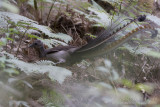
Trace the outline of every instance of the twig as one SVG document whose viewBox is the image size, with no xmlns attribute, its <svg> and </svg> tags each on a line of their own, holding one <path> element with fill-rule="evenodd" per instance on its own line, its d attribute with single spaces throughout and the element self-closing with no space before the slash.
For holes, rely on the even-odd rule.
<svg viewBox="0 0 160 107">
<path fill-rule="evenodd" d="M 62 24 L 61 25 L 63 29 L 64 29 L 67 34 L 68 34 L 68 32 Z"/>
<path fill-rule="evenodd" d="M 20 46 L 22 42 L 22 40 L 28 30 L 28 28 L 23 34 L 22 39 L 21 37 L 20 42 L 17 50 L 16 57 L 19 51 Z"/>
<path fill-rule="evenodd" d="M 9 24 L 7 24 L 7 33 L 9 30 Z M 6 43 L 6 52 L 7 50 L 7 41 Z"/>
<path fill-rule="evenodd" d="M 47 22 L 48 24 L 48 20 L 51 12 L 56 1 L 57 0 L 53 0 L 55 1 L 53 2 L 48 14 L 47 18 Z"/>
<path fill-rule="evenodd" d="M 36 16 L 36 20 L 39 21 L 39 12 L 37 4 L 37 0 L 34 0 L 34 7 L 36 14 L 35 12 Z"/>
<path fill-rule="evenodd" d="M 12 40 L 10 52 L 10 54 L 13 48 L 14 42 Z M 11 35 L 13 36 L 13 40 L 15 40 L 15 35 Z"/>
</svg>

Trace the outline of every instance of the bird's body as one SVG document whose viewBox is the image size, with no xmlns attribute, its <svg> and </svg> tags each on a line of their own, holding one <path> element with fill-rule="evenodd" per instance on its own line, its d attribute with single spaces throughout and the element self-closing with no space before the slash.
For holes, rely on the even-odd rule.
<svg viewBox="0 0 160 107">
<path fill-rule="evenodd" d="M 66 60 L 69 56 L 70 58 L 70 55 L 78 49 L 79 49 L 79 47 L 71 46 L 60 46 L 53 48 L 45 49 L 43 44 L 40 40 L 36 40 L 28 47 L 32 47 L 36 48 L 36 49 L 39 53 L 39 57 L 44 58 L 48 60 L 55 61 L 59 61 L 56 63 L 62 63 L 66 62 Z"/>
<path fill-rule="evenodd" d="M 55 60 L 59 62 L 57 63 L 62 63 L 66 62 L 66 60 L 69 56 L 70 58 L 70 55 L 78 49 L 78 47 L 72 46 L 59 46 L 54 48 L 48 49 L 46 49 L 46 59 L 51 60 Z"/>
</svg>

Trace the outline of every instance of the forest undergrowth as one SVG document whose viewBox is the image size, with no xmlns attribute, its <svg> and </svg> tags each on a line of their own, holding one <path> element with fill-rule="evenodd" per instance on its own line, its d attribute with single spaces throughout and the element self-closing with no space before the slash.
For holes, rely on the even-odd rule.
<svg viewBox="0 0 160 107">
<path fill-rule="evenodd" d="M 142 32 L 118 47 L 118 48 L 106 53 L 105 55 L 98 56 L 91 58 L 85 59 L 71 66 L 61 65 L 57 65 L 56 62 L 52 62 L 39 57 L 37 50 L 33 48 L 29 48 L 29 45 L 38 39 L 42 41 L 46 48 L 56 47 L 60 45 L 67 46 L 67 45 L 78 46 L 82 46 L 90 42 L 107 29 L 112 26 L 117 25 L 109 32 L 116 32 L 118 28 L 118 25 L 123 26 L 129 22 L 128 18 L 132 19 L 144 13 L 151 22 L 136 22 L 132 24 L 124 30 L 120 31 L 115 38 L 116 40 L 124 36 L 127 32 L 131 32 L 134 28 L 138 28 L 143 25 L 148 24 L 152 25 L 160 33 L 159 25 L 160 27 L 159 10 L 158 3 L 153 0 L 114 0 L 112 1 L 108 0 L 104 1 L 100 0 L 33 0 L 10 0 L 6 2 L 5 0 L 0 0 L 3 5 L 0 5 L 0 67 L 0 106 L 3 107 L 107 107 L 159 107 L 160 101 L 160 60 L 159 62 L 160 54 L 160 38 L 159 33 L 156 38 L 151 38 L 149 32 Z"/>
</svg>

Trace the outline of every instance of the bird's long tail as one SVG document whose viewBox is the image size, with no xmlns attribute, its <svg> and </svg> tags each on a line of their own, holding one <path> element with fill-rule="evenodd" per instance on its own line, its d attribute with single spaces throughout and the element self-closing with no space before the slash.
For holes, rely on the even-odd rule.
<svg viewBox="0 0 160 107">
<path fill-rule="evenodd" d="M 95 47 L 93 48 L 85 49 L 85 50 L 80 49 L 81 51 L 78 50 L 73 53 L 72 54 L 70 58 L 68 60 L 69 62 L 74 63 L 75 63 L 83 59 L 90 58 L 96 56 L 104 55 L 105 54 L 115 49 L 120 46 L 133 37 L 135 36 L 133 35 L 136 35 L 145 31 L 150 31 L 151 33 L 151 37 L 156 37 L 158 32 L 154 28 L 149 25 L 143 25 L 145 26 L 141 26 L 134 29 L 130 32 L 124 36 L 117 40 L 115 40 L 111 42 L 108 43 L 109 39 L 106 40 L 106 41 L 99 45 L 95 44 Z"/>
</svg>

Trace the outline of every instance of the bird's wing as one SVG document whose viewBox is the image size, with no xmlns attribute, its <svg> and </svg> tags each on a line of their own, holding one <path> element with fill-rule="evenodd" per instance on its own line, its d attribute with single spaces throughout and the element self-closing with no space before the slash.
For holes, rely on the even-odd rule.
<svg viewBox="0 0 160 107">
<path fill-rule="evenodd" d="M 75 46 L 58 46 L 53 48 L 47 49 L 46 50 L 47 54 L 51 54 L 59 51 L 64 51 L 62 50 L 66 51 L 72 48 L 78 48 Z"/>
</svg>

